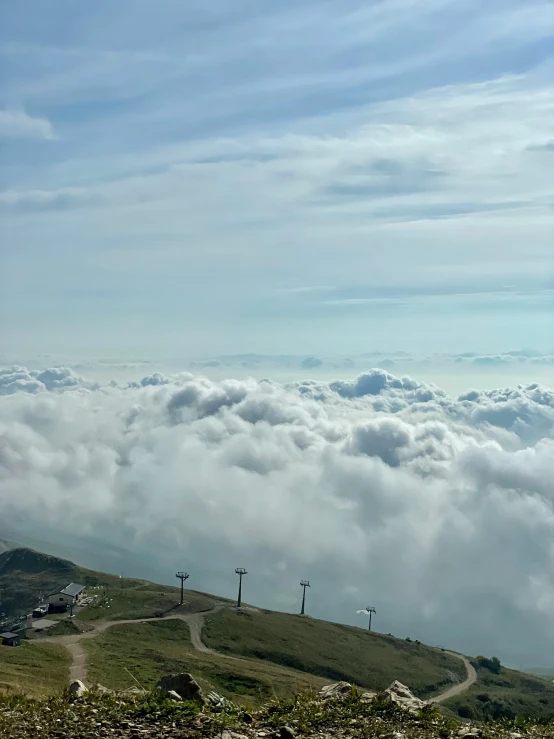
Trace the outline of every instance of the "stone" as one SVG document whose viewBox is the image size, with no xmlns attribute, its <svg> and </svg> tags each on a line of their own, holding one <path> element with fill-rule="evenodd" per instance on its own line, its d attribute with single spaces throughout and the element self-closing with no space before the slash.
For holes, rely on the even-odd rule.
<svg viewBox="0 0 554 739">
<path fill-rule="evenodd" d="M 361 702 L 366 703 L 373 701 L 376 695 L 376 693 L 372 692 L 366 692 L 361 695 L 360 700 Z"/>
<path fill-rule="evenodd" d="M 181 697 L 177 692 L 173 690 L 169 690 L 168 692 L 167 690 L 167 697 L 171 700 L 175 701 L 176 702 L 182 702 L 182 698 Z"/>
<path fill-rule="evenodd" d="M 336 698 L 343 698 L 346 696 L 351 694 L 352 688 L 351 684 L 347 682 L 342 681 L 337 683 L 325 686 L 321 689 L 318 695 L 319 699 L 324 701 Z"/>
<path fill-rule="evenodd" d="M 281 727 L 279 733 L 279 738 L 282 739 L 294 739 L 295 735 L 294 731 L 291 727 L 284 725 L 286 726 Z"/>
<path fill-rule="evenodd" d="M 390 701 L 396 704 L 412 713 L 418 713 L 427 702 L 416 697 L 409 689 L 409 688 L 398 681 L 394 681 L 389 688 L 384 691 L 384 694 L 389 697 Z"/>
<path fill-rule="evenodd" d="M 253 722 L 253 718 L 251 714 L 247 712 L 244 712 L 243 717 L 243 719 L 244 723 L 249 724 L 250 724 Z"/>
<path fill-rule="evenodd" d="M 481 736 L 481 733 L 478 727 L 471 726 L 470 724 L 466 724 L 461 726 L 456 735 L 462 739 L 466 737 L 470 739 Z"/>
<path fill-rule="evenodd" d="M 70 684 L 69 689 L 70 695 L 75 698 L 79 698 L 86 694 L 89 691 L 81 680 L 75 680 Z"/>
<path fill-rule="evenodd" d="M 207 695 L 205 699 L 206 704 L 208 704 L 211 709 L 216 712 L 237 707 L 229 700 L 223 696 L 214 691 L 210 691 Z"/>
<path fill-rule="evenodd" d="M 180 696 L 182 700 L 189 701 L 194 701 L 204 706 L 205 702 L 200 686 L 189 673 L 180 673 L 180 674 L 165 676 L 160 679 L 156 686 L 168 692 L 173 691 Z"/>
</svg>

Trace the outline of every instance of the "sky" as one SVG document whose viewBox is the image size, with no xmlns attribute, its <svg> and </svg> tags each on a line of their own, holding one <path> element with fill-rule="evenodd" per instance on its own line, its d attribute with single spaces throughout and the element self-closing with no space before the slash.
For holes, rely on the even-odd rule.
<svg viewBox="0 0 554 739">
<path fill-rule="evenodd" d="M 369 597 L 378 611 L 375 628 L 476 654 L 495 654 L 514 664 L 540 664 L 554 647 L 554 316 L 554 4 L 546 0 L 332 0 L 284 0 L 276 4 L 239 0 L 97 0 L 93 3 L 24 0 L 0 6 L 0 536 L 65 554 L 88 566 L 173 582 L 173 571 L 190 570 L 190 586 L 233 597 L 235 565 L 248 568 L 244 599 L 270 608 L 297 611 L 300 579 L 309 578 L 311 614 L 355 624 Z"/>
<path fill-rule="evenodd" d="M 160 362 L 241 353 L 316 355 L 375 351 L 503 353 L 518 349 L 552 352 L 554 124 L 553 3 L 544 1 L 410 0 L 317 2 L 285 0 L 277 5 L 248 1 L 122 0 L 118 3 L 23 0 L 0 8 L 0 144 L 1 312 L 4 360 L 29 362 L 39 353 L 78 358 L 154 358 Z"/>
</svg>

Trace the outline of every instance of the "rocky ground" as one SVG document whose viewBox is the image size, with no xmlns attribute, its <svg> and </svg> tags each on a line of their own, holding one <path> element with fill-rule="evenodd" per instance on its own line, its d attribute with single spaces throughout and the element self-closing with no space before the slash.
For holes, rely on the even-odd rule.
<svg viewBox="0 0 554 739">
<path fill-rule="evenodd" d="M 377 696 L 363 695 L 347 684 L 341 683 L 318 695 L 302 695 L 293 700 L 271 702 L 258 711 L 249 713 L 243 708 L 213 696 L 208 700 L 182 701 L 162 689 L 147 693 L 115 693 L 99 690 L 67 692 L 57 697 L 40 701 L 19 697 L 0 697 L 0 738 L 5 739 L 58 738 L 71 739 L 170 739 L 174 738 L 207 739 L 291 739 L 295 737 L 309 737 L 321 739 L 362 739 L 369 736 L 384 739 L 500 739 L 554 739 L 554 725 L 492 723 L 477 727 L 447 719 L 439 713 L 436 706 L 410 702 L 413 697 L 403 686 L 392 688 L 389 693 Z"/>
</svg>

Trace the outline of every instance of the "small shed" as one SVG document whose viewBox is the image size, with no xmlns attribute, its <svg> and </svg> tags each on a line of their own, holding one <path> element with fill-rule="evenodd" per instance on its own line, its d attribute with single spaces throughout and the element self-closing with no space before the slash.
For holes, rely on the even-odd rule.
<svg viewBox="0 0 554 739">
<path fill-rule="evenodd" d="M 7 646 L 11 646 L 13 647 L 20 646 L 21 642 L 21 638 L 20 634 L 12 632 L 5 632 L 0 634 L 0 638 L 2 641 L 2 645 Z"/>
</svg>

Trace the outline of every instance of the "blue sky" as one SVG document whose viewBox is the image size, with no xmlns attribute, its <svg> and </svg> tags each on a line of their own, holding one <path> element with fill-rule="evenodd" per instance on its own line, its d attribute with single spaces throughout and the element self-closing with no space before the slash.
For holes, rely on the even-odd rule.
<svg viewBox="0 0 554 739">
<path fill-rule="evenodd" d="M 82 3 L 20 0 L 0 8 L 0 230 L 0 315 L 5 359 L 18 360 L 44 351 L 77 357 L 138 356 L 159 358 L 247 352 L 312 354 L 372 351 L 504 352 L 525 346 L 552 353 L 554 142 L 554 3 L 543 1 L 410 0 L 317 2 L 130 1 Z"/>
</svg>

